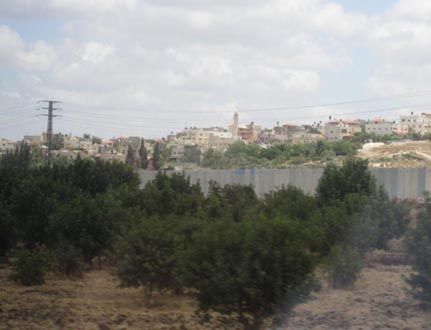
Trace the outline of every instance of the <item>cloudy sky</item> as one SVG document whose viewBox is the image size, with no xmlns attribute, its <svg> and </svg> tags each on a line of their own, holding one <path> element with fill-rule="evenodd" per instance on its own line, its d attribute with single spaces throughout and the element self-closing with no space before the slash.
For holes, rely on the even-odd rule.
<svg viewBox="0 0 431 330">
<path fill-rule="evenodd" d="M 61 118 L 55 118 L 54 131 L 79 135 L 86 132 L 107 138 L 120 135 L 159 136 L 191 126 L 228 126 L 234 111 L 239 111 L 241 122 L 272 126 L 277 122 L 309 123 L 326 120 L 329 115 L 346 118 L 369 118 L 381 116 L 393 119 L 408 111 L 431 111 L 431 1 L 425 0 L 259 0 L 0 0 L 0 137 L 16 139 L 25 134 L 37 134 L 46 129 L 46 117 L 40 116 L 38 100 L 49 99 L 62 101 Z"/>
</svg>

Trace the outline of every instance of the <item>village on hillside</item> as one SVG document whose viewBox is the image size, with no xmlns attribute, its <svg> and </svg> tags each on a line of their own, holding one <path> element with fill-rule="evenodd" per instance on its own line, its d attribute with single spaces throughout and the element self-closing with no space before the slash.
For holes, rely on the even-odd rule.
<svg viewBox="0 0 431 330">
<path fill-rule="evenodd" d="M 248 124 L 240 123 L 239 114 L 235 111 L 232 123 L 227 127 L 186 127 L 178 133 L 171 132 L 168 136 L 155 139 L 144 139 L 138 136 L 116 137 L 106 140 L 87 134 L 80 137 L 62 133 L 52 134 L 52 154 L 54 158 L 76 159 L 78 155 L 82 158 L 92 158 L 109 161 L 127 162 L 139 168 L 139 150 L 142 144 L 145 149 L 148 160 L 145 168 L 152 169 L 159 169 L 152 163 L 155 146 L 169 164 L 174 165 L 182 163 L 199 165 L 204 154 L 210 150 L 224 152 L 233 144 L 240 141 L 248 145 L 256 145 L 264 149 L 279 144 L 285 144 L 296 145 L 314 143 L 321 141 L 333 142 L 342 141 L 351 141 L 356 137 L 360 136 L 364 143 L 370 142 L 359 151 L 358 156 L 370 159 L 371 163 L 390 163 L 394 166 L 400 165 L 413 166 L 418 165 L 417 161 L 427 163 L 431 161 L 431 147 L 427 143 L 418 144 L 410 140 L 427 140 L 431 133 L 431 113 L 424 113 L 404 115 L 400 116 L 398 121 L 390 121 L 380 118 L 366 120 L 362 119 L 351 120 L 329 117 L 327 122 L 315 122 L 310 125 L 300 125 L 291 123 L 279 124 L 271 128 L 265 128 L 252 122 Z M 16 141 L 0 138 L 0 153 L 13 152 L 20 143 L 24 143 L 32 148 L 33 157 L 43 159 L 47 152 L 47 132 L 40 135 L 25 135 L 21 141 Z M 383 143 L 394 142 L 397 146 L 388 149 Z M 403 159 L 400 163 L 399 156 Z"/>
</svg>

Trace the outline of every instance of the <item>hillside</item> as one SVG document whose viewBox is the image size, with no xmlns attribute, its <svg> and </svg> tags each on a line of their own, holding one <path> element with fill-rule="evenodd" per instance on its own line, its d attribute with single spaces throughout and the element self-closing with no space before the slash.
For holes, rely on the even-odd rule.
<svg viewBox="0 0 431 330">
<path fill-rule="evenodd" d="M 369 160 L 371 166 L 376 167 L 426 167 L 431 166 L 431 141 L 401 141 L 399 142 L 393 142 L 389 144 L 379 143 L 371 143 L 365 144 L 361 150 L 359 150 L 358 157 L 365 158 Z"/>
</svg>

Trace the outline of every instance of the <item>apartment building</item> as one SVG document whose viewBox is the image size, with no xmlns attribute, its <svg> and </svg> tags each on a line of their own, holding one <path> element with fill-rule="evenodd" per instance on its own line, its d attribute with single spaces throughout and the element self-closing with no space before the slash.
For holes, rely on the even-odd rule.
<svg viewBox="0 0 431 330">
<path fill-rule="evenodd" d="M 228 132 L 224 130 L 219 130 L 217 131 L 211 131 L 209 137 L 209 147 L 212 148 L 217 149 L 221 149 L 221 150 L 225 149 L 231 144 L 233 140 L 233 136 L 231 132 Z"/>
<path fill-rule="evenodd" d="M 352 136 L 356 133 L 361 133 L 362 129 L 359 121 L 351 120 L 345 120 L 339 119 L 341 120 L 331 120 L 325 123 L 324 131 L 324 135 L 328 140 L 333 141 L 341 140 Z"/>
<path fill-rule="evenodd" d="M 210 135 L 211 131 L 209 129 L 192 127 L 191 128 L 187 128 L 181 132 L 177 135 L 177 139 L 181 141 L 183 145 L 197 145 L 203 150 L 207 150 L 209 147 L 209 143 Z"/>
<path fill-rule="evenodd" d="M 259 138 L 259 142 L 265 144 L 270 144 L 274 142 L 277 142 L 284 143 L 288 142 L 288 136 L 284 134 L 280 134 L 278 133 L 274 130 L 265 130 L 260 133 Z"/>
<path fill-rule="evenodd" d="M 393 127 L 393 123 L 380 118 L 369 120 L 365 123 L 365 132 L 369 134 L 374 134 L 378 136 L 392 135 Z"/>
<path fill-rule="evenodd" d="M 426 134 L 431 133 L 431 113 L 422 113 L 416 116 L 412 111 L 409 115 L 404 115 L 400 116 L 399 125 L 399 131 L 404 132 L 409 132 L 416 133 L 422 135 Z"/>
<path fill-rule="evenodd" d="M 255 126 L 253 122 L 248 125 L 240 125 L 238 128 L 238 138 L 248 143 L 255 143 L 259 141 L 260 131 L 261 133 L 262 129 L 260 125 L 256 125 Z"/>
</svg>

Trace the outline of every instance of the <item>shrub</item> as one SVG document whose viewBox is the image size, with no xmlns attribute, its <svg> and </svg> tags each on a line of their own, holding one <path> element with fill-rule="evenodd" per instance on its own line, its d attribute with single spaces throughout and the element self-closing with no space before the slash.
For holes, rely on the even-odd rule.
<svg viewBox="0 0 431 330">
<path fill-rule="evenodd" d="M 68 244 L 63 244 L 58 247 L 56 252 L 57 256 L 56 260 L 57 262 L 57 268 L 60 273 L 65 275 L 68 277 L 82 277 L 84 269 L 84 263 L 82 255 L 77 249 L 72 246 Z"/>
<path fill-rule="evenodd" d="M 351 286 L 355 282 L 359 275 L 362 267 L 361 261 L 359 253 L 348 245 L 336 245 L 331 249 L 331 253 L 328 257 L 327 269 L 331 286 L 334 288 L 345 288 Z"/>
<path fill-rule="evenodd" d="M 192 243 L 182 256 L 181 265 L 183 277 L 187 286 L 196 290 L 198 295 L 199 308 L 204 312 L 211 310 L 224 314 L 236 314 L 244 329 L 260 329 L 265 319 L 277 313 L 281 308 L 287 312 L 299 298 L 303 299 L 309 294 L 315 262 L 315 257 L 307 251 L 307 245 L 303 240 L 304 234 L 304 226 L 295 225 L 286 220 L 278 220 L 249 219 L 241 222 L 214 222 L 193 236 Z"/>
<path fill-rule="evenodd" d="M 162 291 L 168 289 L 174 289 L 178 287 L 177 282 L 177 264 L 175 255 L 176 247 L 176 234 L 173 228 L 175 224 L 166 219 L 153 218 L 155 219 L 146 219 L 135 225 L 130 230 L 118 243 L 117 256 L 119 260 L 118 271 L 118 275 L 122 286 L 127 287 L 143 287 L 147 303 L 152 304 L 153 300 L 152 294 L 154 290 Z"/>
<path fill-rule="evenodd" d="M 431 200 L 429 195 L 426 195 L 426 210 L 420 214 L 416 228 L 411 231 L 407 239 L 407 247 L 409 254 L 411 257 L 413 269 L 416 273 L 410 276 L 407 281 L 412 287 L 414 296 L 424 302 L 429 307 L 431 307 Z"/>
<path fill-rule="evenodd" d="M 383 190 L 379 188 L 379 192 L 377 196 L 365 202 L 361 211 L 351 217 L 351 226 L 347 240 L 356 250 L 362 254 L 373 249 L 386 249 L 389 240 L 402 237 L 405 233 L 410 220 L 409 215 L 409 209 L 403 204 L 395 200 L 391 200 Z"/>
<path fill-rule="evenodd" d="M 44 283 L 44 279 L 45 275 L 48 271 L 52 262 L 52 254 L 44 248 L 37 248 L 34 250 L 22 250 L 17 253 L 15 261 L 13 262 L 11 279 L 20 284 L 25 285 L 40 285 Z"/>
</svg>

